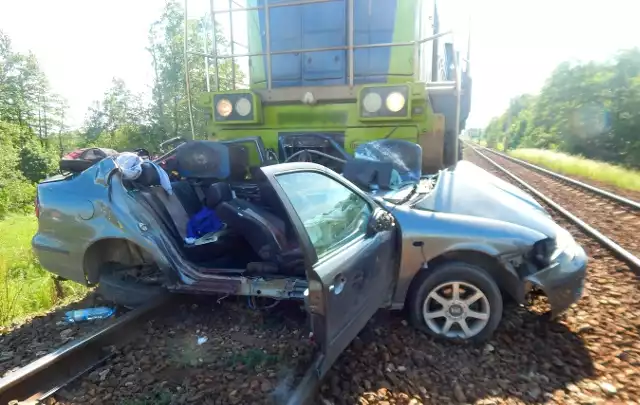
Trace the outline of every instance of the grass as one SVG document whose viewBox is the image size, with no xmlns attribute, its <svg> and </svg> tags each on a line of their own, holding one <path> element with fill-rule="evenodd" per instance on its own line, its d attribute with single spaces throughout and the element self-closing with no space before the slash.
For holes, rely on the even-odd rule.
<svg viewBox="0 0 640 405">
<path fill-rule="evenodd" d="M 571 176 L 572 175 L 587 179 L 590 179 L 621 188 L 629 190 L 640 191 L 640 171 L 635 171 L 618 166 L 577 156 L 573 156 L 548 150 L 534 149 L 517 149 L 508 152 L 511 156 L 542 166 L 556 172 Z"/>
<path fill-rule="evenodd" d="M 36 218 L 32 215 L 12 215 L 0 221 L 0 329 L 22 321 L 34 315 L 45 312 L 55 306 L 69 302 L 83 297 L 87 291 L 85 287 L 70 281 L 59 282 L 58 289 L 52 276 L 42 268 L 32 251 L 30 241 L 37 228 Z"/>
</svg>

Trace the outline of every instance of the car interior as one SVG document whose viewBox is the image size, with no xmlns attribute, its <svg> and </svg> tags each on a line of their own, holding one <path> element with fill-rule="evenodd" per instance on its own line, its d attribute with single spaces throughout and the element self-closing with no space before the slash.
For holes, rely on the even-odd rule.
<svg viewBox="0 0 640 405">
<path fill-rule="evenodd" d="M 248 158 L 249 152 L 241 145 L 227 145 L 229 168 L 217 167 L 220 151 L 218 142 L 194 141 L 181 146 L 175 157 L 174 171 L 189 173 L 188 177 L 173 178 L 171 184 L 173 193 L 169 194 L 161 185 L 159 172 L 151 162 L 142 162 L 142 172 L 139 178 L 124 185 L 135 192 L 156 216 L 179 249 L 184 258 L 195 264 L 204 272 L 230 271 L 252 274 L 304 275 L 303 257 L 295 238 L 291 224 L 279 198 L 264 177 L 259 167 L 250 167 Z M 224 224 L 222 229 L 202 236 L 193 243 L 185 243 L 188 221 L 205 206 L 212 210 Z M 219 173 L 226 173 L 225 179 L 217 177 Z"/>
</svg>

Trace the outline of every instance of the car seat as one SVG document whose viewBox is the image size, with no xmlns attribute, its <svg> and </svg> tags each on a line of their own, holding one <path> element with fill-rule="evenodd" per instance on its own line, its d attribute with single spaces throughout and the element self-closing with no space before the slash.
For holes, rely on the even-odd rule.
<svg viewBox="0 0 640 405">
<path fill-rule="evenodd" d="M 222 202 L 217 205 L 216 212 L 222 221 L 226 223 L 233 229 L 242 230 L 242 234 L 254 251 L 263 261 L 276 264 L 278 268 L 287 272 L 292 272 L 304 267 L 302 253 L 298 246 L 287 238 L 284 221 L 262 208 L 250 202 L 237 199 Z"/>
</svg>

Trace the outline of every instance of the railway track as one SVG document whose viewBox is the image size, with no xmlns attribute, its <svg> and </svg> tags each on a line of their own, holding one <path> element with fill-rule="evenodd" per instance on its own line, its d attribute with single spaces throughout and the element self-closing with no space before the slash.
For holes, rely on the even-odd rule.
<svg viewBox="0 0 640 405">
<path fill-rule="evenodd" d="M 141 324 L 150 319 L 166 306 L 169 299 L 164 299 L 131 311 L 124 314 L 110 324 L 83 337 L 66 344 L 25 366 L 5 375 L 0 381 L 0 404 L 36 404 L 42 402 L 79 377 L 103 363 L 113 356 L 115 348 L 124 344 L 136 336 L 136 328 L 131 326 L 135 323 Z"/>
<path fill-rule="evenodd" d="M 611 192 L 560 174 L 517 158 L 508 155 L 491 149 L 477 146 L 473 146 L 477 149 L 481 149 L 520 165 L 531 169 L 565 183 L 570 186 L 580 188 L 588 191 L 634 210 L 640 210 L 640 202 L 615 194 Z"/>
<path fill-rule="evenodd" d="M 640 231 L 640 203 L 553 172 L 490 149 L 467 144 L 475 153 L 538 198 L 557 211 L 587 234 L 608 248 L 615 256 L 629 265 L 640 276 L 640 246 L 635 237 Z"/>
</svg>

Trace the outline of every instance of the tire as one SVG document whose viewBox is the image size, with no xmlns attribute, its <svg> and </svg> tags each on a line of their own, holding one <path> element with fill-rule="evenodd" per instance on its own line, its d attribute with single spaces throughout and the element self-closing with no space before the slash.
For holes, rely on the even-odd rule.
<svg viewBox="0 0 640 405">
<path fill-rule="evenodd" d="M 449 262 L 439 265 L 431 271 L 425 271 L 418 275 L 411 287 L 408 298 L 408 306 L 411 323 L 417 328 L 439 339 L 480 343 L 490 338 L 501 321 L 503 309 L 503 299 L 498 285 L 486 271 L 477 266 L 462 262 Z M 449 310 L 430 294 L 434 292 L 439 292 L 439 297 L 443 299 L 448 287 L 454 283 L 458 283 L 461 298 L 455 303 L 448 299 Z M 425 304 L 433 315 L 444 314 L 433 318 L 428 322 L 423 314 Z M 482 295 L 467 306 L 463 302 L 474 294 L 479 291 Z M 483 313 L 487 314 L 488 319 L 475 318 Z M 448 333 L 443 333 L 448 321 L 450 328 Z M 466 335 L 462 327 L 464 323 L 468 327 Z M 467 316 L 472 311 L 477 312 L 471 316 Z"/>
<path fill-rule="evenodd" d="M 168 293 L 168 292 L 163 286 L 145 284 L 124 280 L 117 273 L 113 271 L 113 265 L 109 264 L 100 274 L 97 292 L 100 295 L 107 301 L 129 308 L 135 308 L 152 301 Z"/>
</svg>

